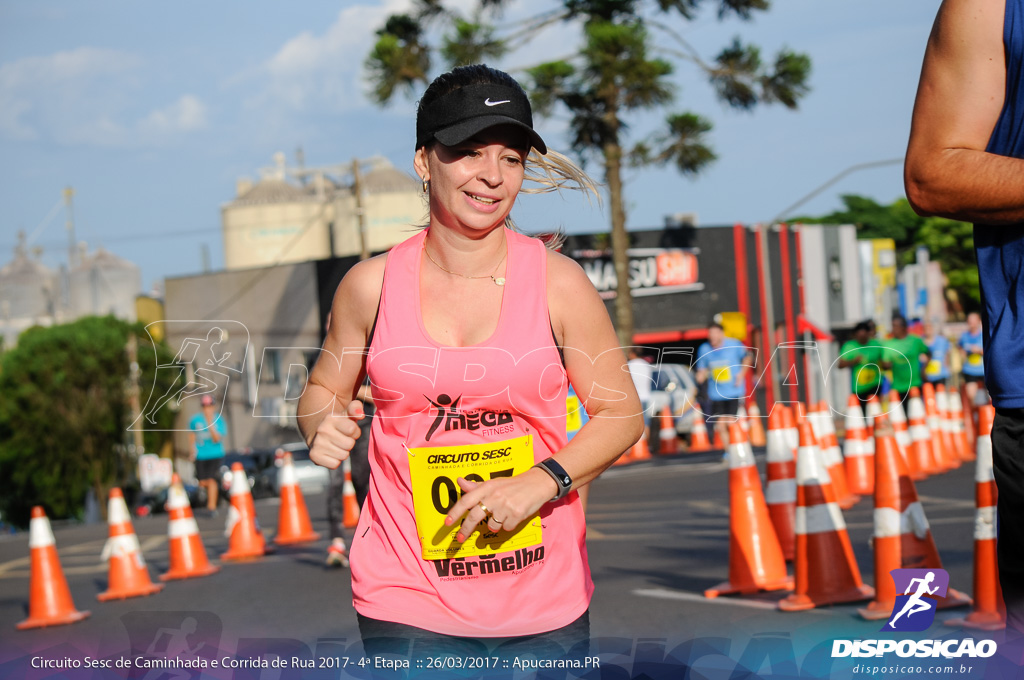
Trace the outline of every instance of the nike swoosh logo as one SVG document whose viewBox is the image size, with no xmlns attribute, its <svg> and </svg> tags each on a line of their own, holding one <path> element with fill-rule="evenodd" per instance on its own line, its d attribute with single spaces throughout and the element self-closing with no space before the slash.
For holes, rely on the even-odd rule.
<svg viewBox="0 0 1024 680">
<path fill-rule="evenodd" d="M 488 97 L 484 103 L 486 106 L 490 107 L 506 103 L 510 103 L 510 100 L 504 100 L 492 102 Z"/>
</svg>

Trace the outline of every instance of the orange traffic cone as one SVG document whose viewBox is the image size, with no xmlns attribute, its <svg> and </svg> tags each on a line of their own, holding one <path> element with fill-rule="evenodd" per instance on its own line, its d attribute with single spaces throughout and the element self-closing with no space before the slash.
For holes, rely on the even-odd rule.
<svg viewBox="0 0 1024 680">
<path fill-rule="evenodd" d="M 343 495 L 343 528 L 353 528 L 357 525 L 360 513 L 360 509 L 356 492 L 352 482 L 351 465 L 350 459 L 346 458 L 342 463 L 344 472 Z"/>
<path fill-rule="evenodd" d="M 873 538 L 876 597 L 867 606 L 858 610 L 862 617 L 869 620 L 888 619 L 891 615 L 898 594 L 889 572 L 902 567 L 901 550 L 901 520 L 905 520 L 901 513 L 902 494 L 901 483 L 911 483 L 905 474 L 902 480 L 899 472 L 906 470 L 899 463 L 899 455 L 893 433 L 886 425 L 884 420 L 877 420 L 875 430 L 876 451 L 875 460 L 877 471 L 875 491 L 874 532 Z M 923 515 L 914 512 L 905 519 L 914 527 Z"/>
<path fill-rule="evenodd" d="M 769 516 L 752 450 L 740 424 L 736 422 L 730 424 L 729 471 L 730 503 L 730 557 L 729 580 L 705 591 L 705 596 L 711 598 L 734 593 L 749 594 L 764 590 L 792 589 L 793 581 L 787 575 L 782 549 Z"/>
<path fill-rule="evenodd" d="M 168 535 L 169 539 L 169 555 L 170 569 L 159 577 L 162 581 L 201 577 L 218 572 L 220 568 L 209 563 L 199 532 L 197 524 L 192 513 L 189 500 L 178 475 L 174 473 L 165 507 L 169 515 Z"/>
<path fill-rule="evenodd" d="M 670 407 L 667 404 L 662 410 L 659 419 L 659 455 L 673 455 L 679 453 L 679 443 L 674 421 Z"/>
<path fill-rule="evenodd" d="M 727 442 L 723 441 L 721 430 L 716 421 L 713 427 L 713 450 L 726 450 Z"/>
<path fill-rule="evenodd" d="M 941 434 L 947 458 L 948 469 L 955 469 L 961 466 L 963 459 L 963 455 L 960 451 L 960 443 L 954 434 L 954 425 L 951 419 L 950 407 L 948 395 L 944 384 L 938 384 L 935 388 L 936 404 L 941 425 Z"/>
<path fill-rule="evenodd" d="M 891 615 L 897 593 L 889 573 L 894 569 L 906 568 L 927 569 L 941 569 L 942 565 L 923 509 L 917 497 L 916 490 L 896 446 L 891 427 L 885 418 L 876 421 L 876 496 L 874 545 L 875 549 L 875 576 L 878 595 L 874 601 L 859 611 L 862 616 L 870 620 L 887 618 Z M 937 608 L 948 608 L 970 604 L 969 597 L 950 587 L 946 596 L 937 598 Z"/>
<path fill-rule="evenodd" d="M 947 402 L 949 406 L 951 429 L 961 456 L 961 460 L 965 462 L 972 462 L 977 459 L 970 445 L 963 405 L 959 391 L 950 389 L 947 395 Z"/>
<path fill-rule="evenodd" d="M 779 403 L 773 410 L 769 419 L 766 441 L 766 469 L 767 481 L 765 489 L 765 498 L 769 514 L 784 556 L 787 561 L 793 561 L 795 553 L 796 479 L 796 464 L 793 451 L 788 440 L 784 413 L 789 409 Z"/>
<path fill-rule="evenodd" d="M 965 434 L 967 441 L 967 449 L 972 455 L 976 454 L 977 446 L 978 427 L 975 423 L 975 415 L 970 403 L 966 400 L 966 396 L 962 394 L 962 390 L 958 390 L 957 393 L 955 408 L 959 407 L 959 411 L 962 415 Z"/>
<path fill-rule="evenodd" d="M 295 473 L 292 454 L 287 451 L 283 458 L 283 465 L 278 469 L 280 494 L 279 518 L 277 532 L 274 540 L 277 545 L 291 545 L 312 542 L 319 539 L 319 534 L 313 531 L 307 507 Z"/>
<path fill-rule="evenodd" d="M 229 537 L 229 550 L 221 555 L 222 560 L 243 560 L 261 558 L 267 551 L 264 537 L 259 527 L 253 500 L 246 475 L 242 464 L 237 462 L 232 465 L 231 502 L 226 524 L 225 535 Z"/>
<path fill-rule="evenodd" d="M 937 396 L 934 386 L 930 383 L 926 382 L 922 385 L 921 390 L 927 416 L 928 427 L 931 432 L 931 438 L 933 455 L 937 472 L 946 472 L 952 468 L 949 458 L 951 454 L 946 445 L 945 437 L 943 433 L 944 427 L 937 404 Z"/>
<path fill-rule="evenodd" d="M 97 600 L 102 601 L 149 595 L 161 591 L 165 585 L 152 583 L 144 560 L 139 542 L 133 528 L 128 510 L 121 489 L 113 488 L 110 492 L 108 503 L 108 517 L 109 537 L 102 551 L 102 559 L 109 562 L 108 590 L 98 595 Z"/>
<path fill-rule="evenodd" d="M 979 407 L 976 465 L 976 506 L 974 568 L 974 607 L 972 612 L 965 617 L 946 621 L 946 625 L 985 630 L 996 630 L 1004 628 L 1006 623 L 1006 610 L 999 581 L 996 554 L 996 539 L 995 520 L 997 491 L 993 475 L 991 433 L 995 407 L 988 405 Z"/>
<path fill-rule="evenodd" d="M 759 408 L 755 400 L 751 398 L 747 411 L 747 416 L 749 424 L 749 439 L 752 446 L 757 447 L 766 446 L 766 433 Z"/>
<path fill-rule="evenodd" d="M 845 468 L 850 491 L 855 494 L 866 495 L 872 494 L 874 490 L 874 455 L 873 446 L 869 446 L 868 434 L 859 400 L 856 395 L 850 395 L 845 420 L 844 456 L 845 460 Z"/>
<path fill-rule="evenodd" d="M 869 599 L 874 595 L 873 589 L 863 584 L 840 508 L 827 470 L 819 460 L 810 424 L 806 422 L 800 426 L 800 445 L 797 458 L 797 508 L 795 574 L 796 591 L 778 603 L 781 611 L 799 611 L 827 604 L 851 602 Z"/>
<path fill-rule="evenodd" d="M 899 393 L 894 390 L 890 391 L 888 415 L 890 423 L 893 428 L 897 447 L 905 462 L 908 463 L 908 457 L 912 441 L 910 436 L 907 417 L 903 402 L 900 399 Z"/>
<path fill-rule="evenodd" d="M 702 413 L 697 408 L 694 418 L 690 436 L 691 436 L 689 450 L 690 453 L 701 452 L 711 450 L 711 446 L 705 421 Z"/>
<path fill-rule="evenodd" d="M 865 408 L 865 412 L 866 426 L 870 437 L 873 439 L 874 428 L 875 420 L 878 416 L 882 415 L 884 411 L 881 405 L 879 397 L 875 394 L 870 397 L 867 402 Z"/>
<path fill-rule="evenodd" d="M 930 427 L 928 426 L 926 410 L 918 388 L 913 386 L 908 394 L 908 407 L 907 411 L 911 441 L 911 447 L 908 453 L 908 467 L 912 479 L 921 480 L 942 470 L 937 462 L 933 448 L 933 440 Z"/>
<path fill-rule="evenodd" d="M 16 629 L 21 630 L 74 623 L 90 616 L 90 611 L 76 611 L 57 553 L 54 536 L 48 519 L 42 507 L 36 505 L 31 511 L 29 542 L 31 556 L 30 589 L 28 618 L 17 624 Z"/>
<path fill-rule="evenodd" d="M 782 426 L 785 433 L 785 439 L 791 450 L 795 461 L 797 451 L 799 447 L 799 432 L 795 416 L 796 409 L 785 405 L 782 409 Z"/>
<path fill-rule="evenodd" d="M 850 491 L 846 475 L 845 466 L 841 450 L 838 445 L 831 409 L 827 402 L 821 401 L 816 409 L 811 409 L 808 416 L 823 460 L 828 469 L 840 508 L 844 509 L 851 509 L 861 498 Z"/>
</svg>

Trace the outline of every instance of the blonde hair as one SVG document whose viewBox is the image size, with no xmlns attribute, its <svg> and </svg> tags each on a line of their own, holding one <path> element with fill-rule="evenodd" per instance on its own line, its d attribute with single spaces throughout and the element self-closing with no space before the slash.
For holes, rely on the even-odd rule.
<svg viewBox="0 0 1024 680">
<path fill-rule="evenodd" d="M 524 165 L 524 185 L 519 192 L 523 194 L 540 194 L 566 190 L 585 192 L 589 201 L 595 199 L 601 205 L 600 185 L 595 181 L 571 159 L 567 156 L 549 148 L 546 155 L 539 154 L 535 149 L 531 149 Z M 527 233 L 527 235 L 541 239 L 549 249 L 556 250 L 561 248 L 565 240 L 565 234 L 560 226 L 548 232 Z M 517 226 L 510 214 L 505 219 L 504 226 L 519 233 L 526 233 Z M 429 181 L 424 197 L 429 204 Z M 527 182 L 537 186 L 526 186 Z M 422 228 L 430 226 L 426 223 Z"/>
<path fill-rule="evenodd" d="M 589 200 L 596 198 L 598 205 L 602 203 L 597 183 L 570 158 L 549 148 L 546 155 L 542 155 L 532 148 L 525 163 L 524 184 L 530 182 L 538 186 L 524 186 L 519 193 L 530 194 L 542 194 L 565 189 L 584 192 Z M 527 234 L 542 240 L 549 249 L 558 251 L 564 244 L 566 235 L 559 225 L 553 231 Z M 521 232 L 509 214 L 505 221 L 505 226 L 514 231 Z"/>
</svg>

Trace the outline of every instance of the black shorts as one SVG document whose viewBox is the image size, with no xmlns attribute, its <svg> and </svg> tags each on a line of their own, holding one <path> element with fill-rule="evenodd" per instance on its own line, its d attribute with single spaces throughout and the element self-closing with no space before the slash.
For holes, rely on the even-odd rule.
<svg viewBox="0 0 1024 680">
<path fill-rule="evenodd" d="M 195 472 L 197 480 L 208 480 L 206 479 L 218 480 L 220 467 L 223 463 L 223 458 L 203 459 L 197 459 L 195 462 Z"/>
<path fill-rule="evenodd" d="M 980 376 L 970 375 L 963 373 L 961 375 L 963 384 L 976 383 L 981 386 L 984 386 L 985 380 L 983 375 Z"/>
<path fill-rule="evenodd" d="M 442 658 L 475 658 L 498 657 L 509 659 L 531 655 L 541 659 L 583 658 L 589 656 L 590 638 L 589 610 L 566 626 L 551 631 L 519 637 L 491 638 L 477 638 L 450 636 L 403 624 L 370 618 L 357 613 L 357 619 L 366 657 L 388 655 L 419 660 Z"/>
<path fill-rule="evenodd" d="M 725 400 L 712 400 L 710 403 L 710 418 L 715 419 L 720 416 L 737 416 L 742 399 L 727 399 Z M 725 418 L 721 419 L 727 422 L 733 419 Z"/>
<path fill-rule="evenodd" d="M 1007 632 L 1016 631 L 1018 635 L 1024 634 L 1024 524 L 1019 521 L 1024 514 L 1024 409 L 1007 409 L 997 408 L 991 433 L 994 476 L 998 492 L 997 500 L 998 532 L 997 550 L 1000 581 L 1007 613 Z"/>
</svg>

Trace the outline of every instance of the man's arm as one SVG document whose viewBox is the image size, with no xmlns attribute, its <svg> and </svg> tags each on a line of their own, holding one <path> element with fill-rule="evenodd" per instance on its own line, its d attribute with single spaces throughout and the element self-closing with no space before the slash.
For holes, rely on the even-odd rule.
<svg viewBox="0 0 1024 680">
<path fill-rule="evenodd" d="M 1004 103 L 1006 70 L 1003 42 L 1005 0 L 943 0 L 927 45 L 914 111 L 904 171 L 905 186 L 909 202 L 920 215 L 936 215 L 964 221 L 997 224 L 1024 221 L 1024 160 L 996 155 L 985 150 Z"/>
</svg>

